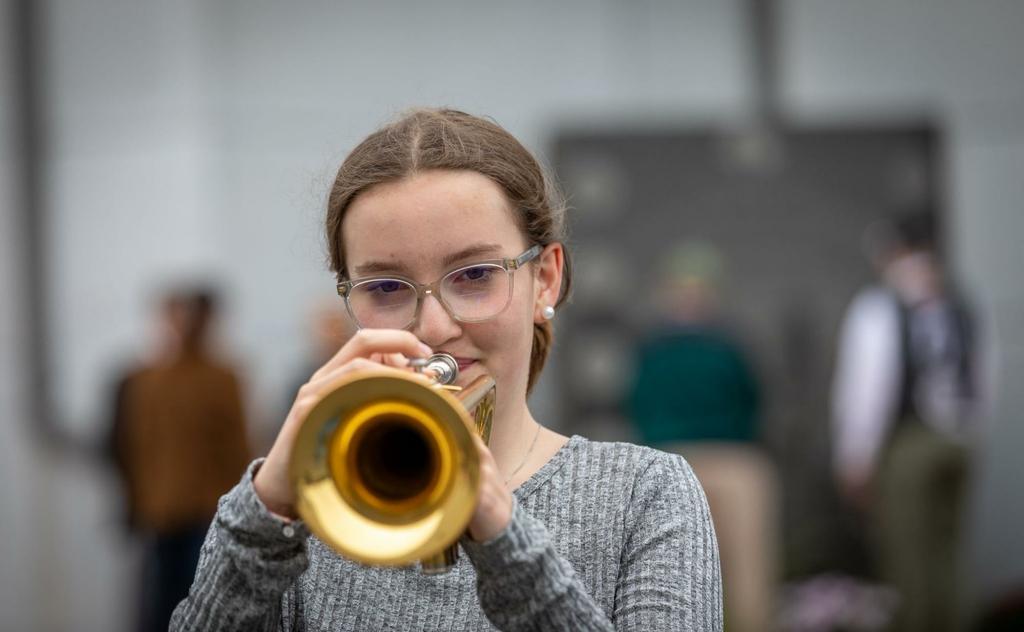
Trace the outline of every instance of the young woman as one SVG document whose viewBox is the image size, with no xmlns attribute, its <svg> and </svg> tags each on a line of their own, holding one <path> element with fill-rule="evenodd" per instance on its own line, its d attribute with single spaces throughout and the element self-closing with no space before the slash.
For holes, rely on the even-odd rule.
<svg viewBox="0 0 1024 632">
<path fill-rule="evenodd" d="M 683 458 L 628 444 L 599 443 L 555 433 L 532 418 L 526 396 L 538 377 L 552 342 L 551 321 L 569 289 L 571 271 L 564 243 L 564 211 L 534 157 L 495 123 L 452 110 L 418 110 L 370 135 L 343 162 L 329 196 L 326 226 L 332 268 L 346 288 L 347 307 L 360 329 L 302 388 L 267 458 L 254 462 L 237 486 L 223 498 L 205 544 L 194 586 L 174 614 L 173 630 L 722 630 L 722 599 L 717 545 L 703 492 Z M 300 423 L 326 385 L 350 371 L 384 366 L 407 371 L 409 360 L 441 351 L 454 355 L 460 365 L 458 384 L 465 385 L 485 371 L 496 380 L 498 393 L 489 448 L 480 443 L 481 485 L 475 512 L 461 544 L 465 554 L 450 574 L 425 576 L 416 569 L 364 567 L 337 555 L 309 533 L 297 518 L 287 474 L 289 455 Z M 473 303 L 459 298 L 458 285 L 478 283 Z M 381 310 L 380 291 L 405 295 Z M 436 283 L 438 290 L 418 300 L 416 286 Z"/>
</svg>

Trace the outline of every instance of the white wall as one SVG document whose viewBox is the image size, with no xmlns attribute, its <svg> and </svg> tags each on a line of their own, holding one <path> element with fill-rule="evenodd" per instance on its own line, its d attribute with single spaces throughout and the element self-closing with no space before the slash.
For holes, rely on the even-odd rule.
<svg viewBox="0 0 1024 632">
<path fill-rule="evenodd" d="M 105 0 L 90 3 L 54 2 L 48 14 L 47 120 L 50 127 L 44 190 L 49 225 L 47 250 L 52 262 L 47 281 L 53 349 L 61 350 L 55 383 L 65 423 L 84 437 L 94 430 L 99 396 L 108 386 L 110 364 L 128 344 L 142 340 L 146 313 L 157 283 L 176 273 L 216 272 L 225 255 L 215 229 L 218 158 L 217 131 L 211 126 L 200 16 L 192 11 L 198 3 L 131 3 Z"/>
<path fill-rule="evenodd" d="M 305 347 L 302 330 L 308 301 L 332 291 L 320 242 L 320 212 L 332 172 L 353 143 L 395 112 L 416 104 L 445 104 L 492 116 L 542 153 L 554 126 L 573 121 L 731 120 L 745 112 L 748 89 L 743 23 L 739 0 L 510 2 L 493 4 L 456 0 L 429 2 L 148 2 L 49 0 L 46 188 L 50 268 L 51 337 L 59 410 L 67 426 L 86 438 L 98 429 L 111 369 L 145 340 L 146 303 L 154 284 L 178 273 L 209 273 L 222 282 L 231 305 L 224 331 L 248 374 L 253 411 L 279 408 Z M 791 0 L 784 3 L 784 97 L 790 111 L 807 120 L 894 109 L 937 112 L 952 124 L 951 169 L 959 263 L 1001 325 L 1005 378 L 1019 380 L 1024 369 L 1020 284 L 1013 281 L 1024 249 L 1011 247 L 1021 231 L 1020 194 L 1022 55 L 1016 32 L 1024 19 L 1024 4 L 1009 2 Z M 42 465 L 14 442 L 26 425 L 17 396 L 19 359 L 0 345 L 0 464 L 0 506 L 24 509 L 24 516 L 45 516 L 43 532 L 23 537 L 34 522 L 19 516 L 0 545 L 0 628 L 40 629 L 116 630 L 124 627 L 133 559 L 120 553 L 106 474 L 86 464 Z M 1020 470 L 1011 453 L 1024 432 L 1012 415 L 1024 407 L 1019 395 L 1006 393 L 998 402 L 991 464 L 984 472 L 973 566 L 980 586 L 990 590 L 1024 574 L 1024 560 L 1005 553 L 1024 516 L 1008 499 Z M 17 251 L 0 242 L 0 291 L 18 286 Z M 48 508 L 29 510 L 25 492 L 7 481 L 30 478 Z M 18 338 L 16 315 L 0 301 L 0 336 Z M 0 203 L 0 239 L 9 239 L 12 202 Z M 9 125 L 0 148 L 0 178 L 9 177 Z M 9 68 L 2 66 L 0 98 L 10 99 Z M 35 551 L 47 551 L 53 561 L 42 571 Z M 57 610 L 48 596 L 59 595 L 67 605 Z M 551 407 L 541 392 L 541 416 Z"/>
</svg>

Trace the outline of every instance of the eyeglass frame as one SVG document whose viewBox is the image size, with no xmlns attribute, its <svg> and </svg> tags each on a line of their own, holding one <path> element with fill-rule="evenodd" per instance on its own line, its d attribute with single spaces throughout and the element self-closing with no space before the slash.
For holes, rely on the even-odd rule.
<svg viewBox="0 0 1024 632">
<path fill-rule="evenodd" d="M 400 275 L 377 275 L 337 282 L 336 289 L 338 295 L 344 299 L 347 312 L 358 329 L 366 328 L 359 321 L 354 312 L 350 302 L 351 291 L 359 285 L 374 281 L 393 280 L 408 283 L 416 292 L 416 307 L 410 320 L 400 329 L 410 329 L 419 318 L 425 297 L 432 294 L 448 315 L 457 322 L 470 323 L 486 322 L 500 315 L 510 304 L 514 288 L 514 273 L 525 265 L 539 256 L 543 251 L 543 245 L 535 244 L 516 257 L 485 260 L 458 266 L 447 271 L 439 278 L 430 284 L 421 284 L 414 280 Z M 508 296 L 502 308 L 492 315 L 482 319 L 465 319 L 457 316 L 441 295 L 440 283 L 452 273 L 482 265 L 496 265 L 504 269 L 508 276 L 509 282 Z"/>
</svg>

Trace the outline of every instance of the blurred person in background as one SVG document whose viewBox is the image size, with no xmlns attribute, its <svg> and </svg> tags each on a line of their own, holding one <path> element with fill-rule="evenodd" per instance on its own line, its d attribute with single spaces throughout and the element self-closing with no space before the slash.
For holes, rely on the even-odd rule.
<svg viewBox="0 0 1024 632">
<path fill-rule="evenodd" d="M 932 215 L 919 210 L 869 230 L 866 239 L 869 255 L 878 270 L 881 282 L 861 290 L 848 308 L 841 330 L 833 390 L 834 468 L 841 494 L 849 504 L 865 512 L 872 527 L 882 579 L 896 588 L 900 596 L 894 630 L 950 630 L 958 628 L 957 560 L 969 470 L 968 446 L 976 430 L 980 396 L 978 338 L 971 310 L 950 285 L 937 254 Z"/>
<path fill-rule="evenodd" d="M 117 386 L 110 444 L 124 487 L 127 525 L 144 540 L 141 594 L 137 625 L 140 631 L 167 630 L 174 606 L 186 595 L 198 561 L 200 548 L 220 496 L 234 484 L 250 459 L 238 376 L 211 348 L 209 331 L 216 314 L 216 296 L 208 289 L 171 292 L 161 301 L 157 347 L 153 355 L 125 374 Z"/>
<path fill-rule="evenodd" d="M 746 355 L 723 321 L 718 304 L 724 271 L 723 257 L 714 246 L 701 242 L 686 242 L 672 249 L 662 265 L 661 284 L 657 291 L 661 323 L 639 348 L 635 380 L 629 402 L 630 414 L 644 443 L 683 455 L 689 461 L 706 492 L 720 546 L 727 627 L 740 632 L 771 629 L 777 579 L 777 496 L 775 470 L 757 444 L 759 433 L 759 386 Z"/>
</svg>

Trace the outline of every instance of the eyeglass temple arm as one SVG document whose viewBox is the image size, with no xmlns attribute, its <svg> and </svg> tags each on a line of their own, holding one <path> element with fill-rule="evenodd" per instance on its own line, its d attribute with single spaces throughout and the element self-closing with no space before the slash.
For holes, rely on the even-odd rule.
<svg viewBox="0 0 1024 632">
<path fill-rule="evenodd" d="M 542 250 L 542 245 L 536 244 L 514 259 L 510 260 L 510 267 L 513 269 L 518 269 L 526 263 L 533 259 L 540 254 Z"/>
</svg>

